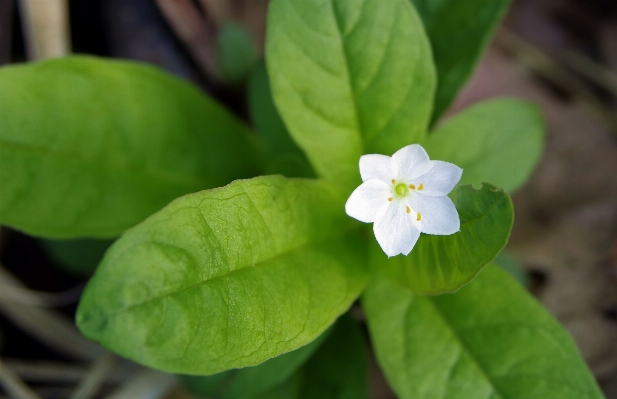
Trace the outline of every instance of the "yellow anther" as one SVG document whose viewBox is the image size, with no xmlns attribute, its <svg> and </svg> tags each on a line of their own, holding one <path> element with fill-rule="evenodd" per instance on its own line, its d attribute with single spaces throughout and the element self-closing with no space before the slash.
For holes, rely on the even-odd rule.
<svg viewBox="0 0 617 399">
<path fill-rule="evenodd" d="M 411 212 L 410 208 L 408 207 L 410 206 L 406 206 L 406 210 L 408 214 Z"/>
<path fill-rule="evenodd" d="M 421 213 L 419 211 L 417 214 L 417 221 L 421 221 L 422 217 Z"/>
<path fill-rule="evenodd" d="M 389 199 L 388 197 L 388 201 L 392 201 L 393 199 L 391 196 Z"/>
<path fill-rule="evenodd" d="M 423 190 L 423 184 L 421 183 L 418 187 L 419 192 L 420 191 Z"/>
<path fill-rule="evenodd" d="M 393 179 L 391 180 L 392 184 L 395 184 L 397 182 L 395 181 L 397 180 Z"/>
<path fill-rule="evenodd" d="M 410 189 L 414 190 L 417 188 L 412 184 L 410 184 L 409 187 Z"/>
</svg>

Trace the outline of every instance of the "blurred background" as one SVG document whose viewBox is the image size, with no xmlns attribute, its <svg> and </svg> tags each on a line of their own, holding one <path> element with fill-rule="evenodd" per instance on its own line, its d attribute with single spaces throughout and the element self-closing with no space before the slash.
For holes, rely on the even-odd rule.
<svg viewBox="0 0 617 399">
<path fill-rule="evenodd" d="M 506 254 L 500 257 L 502 263 L 520 275 L 520 279 L 574 337 L 584 357 L 609 399 L 617 399 L 617 0 L 514 0 L 509 12 L 482 61 L 449 113 L 455 113 L 475 102 L 504 95 L 532 100 L 542 108 L 548 130 L 545 153 L 530 181 L 513 196 L 517 218 Z M 139 60 L 157 65 L 198 85 L 247 121 L 246 77 L 262 61 L 268 0 L 0 0 L 0 65 L 80 53 Z M 0 380 L 4 382 L 5 392 L 0 387 L 0 398 L 7 397 L 7 390 L 43 398 L 90 397 L 138 398 L 143 397 L 191 398 L 170 376 L 144 369 L 110 355 L 80 336 L 71 324 L 78 299 L 85 282 L 110 242 L 100 241 L 61 242 L 36 239 L 2 227 L 0 231 Z M 393 397 L 375 366 L 371 386 L 371 398 Z"/>
</svg>

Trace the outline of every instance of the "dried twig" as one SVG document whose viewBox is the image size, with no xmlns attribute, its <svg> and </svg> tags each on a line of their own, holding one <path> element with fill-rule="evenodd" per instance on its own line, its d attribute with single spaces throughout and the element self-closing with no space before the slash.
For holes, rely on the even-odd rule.
<svg viewBox="0 0 617 399">
<path fill-rule="evenodd" d="M 505 29 L 501 29 L 496 36 L 497 43 L 511 52 L 523 62 L 530 69 L 559 87 L 565 90 L 577 99 L 591 113 L 604 121 L 604 122 L 617 137 L 617 117 L 612 110 L 604 104 L 581 82 L 567 70 L 553 60 L 546 54 L 509 31 Z"/>
<path fill-rule="evenodd" d="M 559 57 L 562 62 L 570 68 L 611 93 L 613 96 L 617 97 L 617 74 L 586 56 L 577 52 L 571 51 L 563 51 Z"/>
<path fill-rule="evenodd" d="M 117 360 L 115 356 L 107 352 L 102 355 L 92 366 L 88 372 L 83 377 L 72 394 L 69 399 L 90 399 L 97 393 L 111 372 L 112 372 Z"/>
<path fill-rule="evenodd" d="M 156 0 L 161 11 L 176 34 L 184 44 L 204 75 L 213 82 L 220 82 L 220 77 L 217 71 L 215 60 L 215 34 L 208 26 L 205 19 L 191 0 Z"/>
<path fill-rule="evenodd" d="M 11 397 L 15 399 L 41 399 L 39 395 L 38 395 L 20 379 L 18 375 L 14 373 L 11 369 L 4 365 L 0 359 L 0 384 Z"/>
<path fill-rule="evenodd" d="M 22 21 L 28 56 L 29 60 L 38 60 L 53 57 L 59 57 L 69 54 L 71 50 L 68 4 L 68 0 L 19 0 L 20 9 L 22 17 Z"/>
<path fill-rule="evenodd" d="M 32 290 L 11 285 L 5 285 L 1 279 L 0 282 L 0 300 L 18 303 L 26 305 L 45 307 L 64 306 L 75 303 L 79 299 L 80 295 L 83 290 L 83 284 L 61 293 L 45 293 Z"/>
<path fill-rule="evenodd" d="M 22 304 L 0 299 L 0 311 L 15 324 L 31 334 L 35 338 L 45 343 L 52 348 L 68 356 L 85 361 L 94 361 L 102 355 L 103 349 L 85 338 L 78 332 L 73 323 L 59 313 L 52 310 Z M 24 288 L 20 282 L 0 265 L 0 285 Z"/>
<path fill-rule="evenodd" d="M 10 368 L 24 380 L 30 382 L 63 384 L 66 383 L 76 383 L 81 380 L 88 371 L 87 365 L 80 363 L 69 363 L 42 361 L 26 361 L 22 359 L 4 359 L 4 364 Z M 129 361 L 122 361 L 114 367 L 113 373 L 107 376 L 106 383 L 115 384 L 119 384 L 127 380 L 128 376 L 134 373 L 139 366 Z"/>
<path fill-rule="evenodd" d="M 207 17 L 209 17 L 217 28 L 221 26 L 225 22 L 229 19 L 232 13 L 232 2 L 228 0 L 199 0 L 203 10 Z"/>
<path fill-rule="evenodd" d="M 132 378 L 111 394 L 107 399 L 158 399 L 165 396 L 176 384 L 176 378 L 174 375 L 148 369 L 144 369 L 138 373 Z"/>
</svg>

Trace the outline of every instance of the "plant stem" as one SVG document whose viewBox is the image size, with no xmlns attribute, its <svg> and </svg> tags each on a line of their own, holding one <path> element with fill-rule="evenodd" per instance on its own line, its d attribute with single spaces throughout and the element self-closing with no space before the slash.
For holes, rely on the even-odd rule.
<svg viewBox="0 0 617 399">
<path fill-rule="evenodd" d="M 5 285 L 0 277 L 0 300 L 4 300 L 26 305 L 43 307 L 64 306 L 75 303 L 79 299 L 80 295 L 83 290 L 83 284 L 80 285 L 61 293 L 45 293 L 32 290 L 11 285 Z"/>
<path fill-rule="evenodd" d="M 78 363 L 53 362 L 45 361 L 25 361 L 21 359 L 5 359 L 4 364 L 12 370 L 24 380 L 27 381 L 41 383 L 74 384 L 80 381 L 88 371 L 86 364 Z M 114 369 L 112 374 L 108 376 L 105 382 L 112 384 L 120 384 L 127 380 L 128 376 L 134 373 L 139 366 L 129 361 L 122 361 Z"/>
<path fill-rule="evenodd" d="M 71 49 L 68 4 L 68 0 L 20 0 L 19 2 L 22 19 L 22 23 L 28 56 L 29 60 L 39 60 L 54 57 L 60 57 L 69 54 Z"/>
<path fill-rule="evenodd" d="M 0 299 L 0 311 L 14 323 L 37 339 L 45 343 L 52 348 L 68 356 L 85 361 L 95 361 L 103 352 L 102 348 L 83 337 L 79 331 L 75 328 L 74 324 L 61 314 L 50 309 L 46 309 Z M 20 282 L 0 265 L 0 286 L 12 286 L 24 288 Z"/>
<path fill-rule="evenodd" d="M 565 51 L 560 54 L 559 59 L 570 68 L 606 90 L 617 98 L 617 74 L 586 56 L 577 52 L 571 51 Z"/>
<path fill-rule="evenodd" d="M 116 364 L 116 358 L 113 354 L 106 352 L 95 362 L 86 374 L 85 373 L 69 399 L 90 399 L 97 393 L 109 375 L 113 370 Z"/>
<path fill-rule="evenodd" d="M 525 64 L 530 69 L 549 81 L 565 90 L 573 96 L 592 114 L 604 121 L 614 135 L 617 137 L 617 117 L 614 111 L 601 102 L 586 86 L 564 68 L 543 52 L 507 30 L 502 28 L 496 36 L 497 43 L 511 52 Z"/>
<path fill-rule="evenodd" d="M 39 395 L 38 395 L 20 379 L 18 375 L 13 372 L 12 370 L 5 366 L 0 359 L 0 384 L 7 392 L 12 398 L 19 399 L 41 399 Z"/>
<path fill-rule="evenodd" d="M 215 39 L 213 31 L 209 27 L 197 8 L 190 0 L 156 0 L 159 8 L 173 30 L 181 41 L 182 41 L 202 72 L 211 82 L 216 83 L 220 81 L 215 62 Z"/>
<path fill-rule="evenodd" d="M 176 383 L 176 378 L 174 375 L 148 369 L 144 369 L 136 374 L 136 375 L 107 397 L 107 399 L 158 399 L 163 397 L 173 388 Z"/>
</svg>

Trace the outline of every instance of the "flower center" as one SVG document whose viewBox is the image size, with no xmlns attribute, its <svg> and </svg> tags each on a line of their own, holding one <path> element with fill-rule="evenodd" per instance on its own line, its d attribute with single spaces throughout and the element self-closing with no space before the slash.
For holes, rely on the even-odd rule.
<svg viewBox="0 0 617 399">
<path fill-rule="evenodd" d="M 405 197 L 408 195 L 409 191 L 409 190 L 408 186 L 404 183 L 400 183 L 396 185 L 394 189 L 395 194 L 399 197 Z"/>
</svg>

